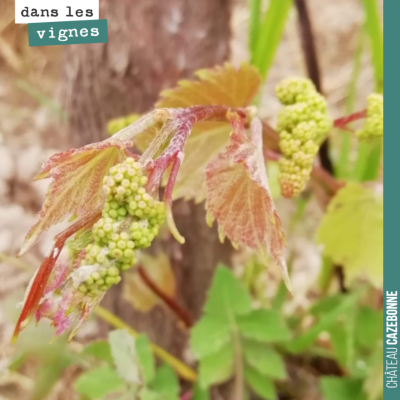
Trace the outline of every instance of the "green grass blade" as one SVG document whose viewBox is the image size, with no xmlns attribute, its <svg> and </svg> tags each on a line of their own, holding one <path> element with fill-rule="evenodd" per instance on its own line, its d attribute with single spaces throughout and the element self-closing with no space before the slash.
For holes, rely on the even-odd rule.
<svg viewBox="0 0 400 400">
<path fill-rule="evenodd" d="M 256 48 L 251 63 L 257 67 L 263 79 L 266 79 L 269 70 L 271 66 L 278 46 L 282 35 L 292 2 L 292 0 L 271 0 L 263 22 L 260 28 Z"/>
<path fill-rule="evenodd" d="M 365 28 L 370 41 L 372 61 L 374 69 L 375 83 L 375 89 L 378 93 L 382 93 L 383 89 L 383 38 L 381 22 L 381 17 L 379 13 L 378 4 L 377 0 L 363 0 L 362 2 L 365 14 Z"/>
<path fill-rule="evenodd" d="M 250 0 L 250 6 L 249 29 L 249 46 L 251 58 L 253 58 L 257 43 L 259 32 L 260 23 L 261 15 L 261 0 Z"/>
</svg>

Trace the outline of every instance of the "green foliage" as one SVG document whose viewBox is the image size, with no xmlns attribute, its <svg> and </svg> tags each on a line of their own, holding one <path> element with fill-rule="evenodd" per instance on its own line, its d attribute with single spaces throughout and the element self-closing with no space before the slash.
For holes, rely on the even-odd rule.
<svg viewBox="0 0 400 400">
<path fill-rule="evenodd" d="M 139 400 L 179 400 L 179 385 L 177 377 L 173 370 L 167 365 L 161 365 L 157 370 L 149 341 L 146 336 L 140 335 L 135 339 L 126 330 L 116 330 L 109 333 L 109 342 L 102 341 L 91 343 L 82 351 L 82 355 L 97 358 L 102 364 L 82 374 L 75 383 L 75 390 L 91 399 L 101 399 L 108 394 L 120 395 L 119 400 L 130 399 L 136 395 Z M 101 381 L 97 386 L 95 381 Z"/>
<path fill-rule="evenodd" d="M 202 319 L 192 328 L 190 344 L 193 353 L 199 361 L 199 386 L 206 389 L 211 385 L 223 382 L 234 376 L 238 379 L 247 382 L 251 389 L 266 399 L 275 399 L 274 379 L 284 379 L 286 375 L 284 364 L 281 356 L 270 344 L 277 342 L 281 342 L 289 339 L 289 333 L 277 310 L 253 310 L 250 295 L 227 267 L 219 266 L 216 271 L 207 298 Z"/>
<path fill-rule="evenodd" d="M 102 399 L 106 394 L 123 390 L 125 386 L 124 380 L 119 375 L 110 365 L 104 365 L 82 374 L 75 382 L 74 386 L 76 391 L 81 394 L 86 396 L 91 399 Z"/>
<path fill-rule="evenodd" d="M 360 293 L 354 293 L 350 295 L 341 295 L 340 298 L 334 297 L 334 301 L 323 301 L 323 305 L 318 308 L 321 313 L 318 322 L 305 332 L 294 339 L 286 346 L 289 350 L 295 353 L 301 352 L 312 344 L 322 332 L 329 330 L 333 325 L 337 323 L 338 318 L 344 315 L 350 309 L 354 306 L 360 297 Z M 327 312 L 324 311 L 325 307 L 328 307 Z"/>
<path fill-rule="evenodd" d="M 110 364 L 112 364 L 113 360 L 109 343 L 106 341 L 94 341 L 88 345 L 84 348 L 81 354 L 84 356 L 89 355 L 89 356 L 93 356 L 100 360 L 104 361 Z"/>
<path fill-rule="evenodd" d="M 323 377 L 320 382 L 321 390 L 326 400 L 366 400 L 366 397 L 362 390 L 362 380 L 358 379 L 349 378 L 329 377 Z"/>
<path fill-rule="evenodd" d="M 379 192 L 379 188 L 375 190 L 355 183 L 349 183 L 337 193 L 330 203 L 318 231 L 318 241 L 324 245 L 324 254 L 329 257 L 336 263 L 344 266 L 347 278 L 349 282 L 360 276 L 366 276 L 376 287 L 381 287 L 383 276 L 383 195 Z"/>
</svg>

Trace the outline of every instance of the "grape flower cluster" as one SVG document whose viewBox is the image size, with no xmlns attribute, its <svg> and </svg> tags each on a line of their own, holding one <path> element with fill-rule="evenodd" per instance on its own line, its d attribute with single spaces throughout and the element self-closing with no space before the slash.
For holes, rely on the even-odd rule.
<svg viewBox="0 0 400 400">
<path fill-rule="evenodd" d="M 279 145 L 283 155 L 279 162 L 280 172 L 279 179 L 282 196 L 287 197 L 298 196 L 304 189 L 310 175 L 314 158 L 318 151 L 320 145 L 333 125 L 332 121 L 328 114 L 326 101 L 323 96 L 318 93 L 310 80 L 302 78 L 288 78 L 280 82 L 276 89 L 277 98 L 285 107 L 279 112 L 277 129 L 280 137 Z"/>
<path fill-rule="evenodd" d="M 135 251 L 149 247 L 151 243 L 158 233 L 160 226 L 165 220 L 166 212 L 164 203 L 153 198 L 145 189 L 148 180 L 143 172 L 142 165 L 131 158 L 127 158 L 125 161 L 110 168 L 109 175 L 103 178 L 103 189 L 106 196 L 106 200 L 102 212 L 102 216 L 94 225 L 92 230 L 94 241 L 86 247 L 86 253 L 81 262 L 79 291 L 86 294 L 96 296 L 105 291 L 111 286 L 119 283 L 121 279 L 120 273 L 134 266 L 137 261 Z"/>
<path fill-rule="evenodd" d="M 356 133 L 357 137 L 361 140 L 366 140 L 384 136 L 383 135 L 383 95 L 374 93 L 368 96 L 367 101 L 367 116 L 366 121 L 362 129 Z"/>
</svg>

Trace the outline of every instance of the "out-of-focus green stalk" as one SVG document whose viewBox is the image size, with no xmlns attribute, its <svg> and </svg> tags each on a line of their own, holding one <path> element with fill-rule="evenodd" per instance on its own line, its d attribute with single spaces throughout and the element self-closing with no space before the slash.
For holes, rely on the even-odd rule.
<svg viewBox="0 0 400 400">
<path fill-rule="evenodd" d="M 46 108 L 54 114 L 61 120 L 65 121 L 67 118 L 67 114 L 59 105 L 55 100 L 42 93 L 39 89 L 27 81 L 23 79 L 17 79 L 16 85 L 18 88 L 26 93 L 44 107 Z"/>
<path fill-rule="evenodd" d="M 361 28 L 358 38 L 354 55 L 353 68 L 351 78 L 349 84 L 345 107 L 346 115 L 351 114 L 354 110 L 354 106 L 357 93 L 357 84 L 361 69 L 361 63 L 363 51 L 364 37 L 364 32 Z M 339 158 L 336 167 L 336 176 L 340 179 L 344 179 L 349 177 L 349 159 L 351 148 L 351 134 L 347 132 L 343 131 L 341 137 L 341 148 Z"/>
<path fill-rule="evenodd" d="M 249 28 L 249 47 L 251 58 L 253 58 L 256 47 L 259 34 L 259 30 L 261 17 L 261 0 L 250 0 L 250 5 Z"/>
<path fill-rule="evenodd" d="M 362 0 L 365 14 L 365 29 L 369 38 L 372 62 L 374 70 L 375 86 L 375 92 L 382 93 L 383 88 L 383 38 L 381 22 L 381 18 L 379 12 L 378 2 L 375 0 Z M 360 143 L 355 172 L 355 178 L 360 181 L 365 181 L 377 179 L 379 172 L 382 149 L 381 141 L 377 141 L 372 143 Z"/>
<path fill-rule="evenodd" d="M 374 69 L 375 85 L 375 91 L 382 94 L 383 88 L 383 38 L 381 22 L 381 17 L 379 13 L 379 9 L 377 0 L 363 0 L 362 3 L 364 7 L 365 17 L 365 28 L 369 37 L 372 61 Z"/>
<path fill-rule="evenodd" d="M 251 63 L 258 68 L 263 80 L 265 80 L 273 61 L 277 48 L 279 44 L 292 2 L 292 0 L 270 0 L 269 6 L 259 30 L 258 37 L 255 50 L 252 56 Z"/>
</svg>

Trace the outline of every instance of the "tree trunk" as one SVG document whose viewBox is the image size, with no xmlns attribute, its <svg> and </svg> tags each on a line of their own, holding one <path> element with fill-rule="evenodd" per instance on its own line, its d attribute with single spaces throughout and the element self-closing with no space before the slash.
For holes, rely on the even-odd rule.
<svg viewBox="0 0 400 400">
<path fill-rule="evenodd" d="M 70 139 L 74 147 L 103 139 L 105 135 L 105 126 L 109 119 L 135 112 L 142 113 L 151 108 L 161 90 L 174 86 L 178 79 L 190 77 L 195 70 L 219 64 L 227 59 L 229 54 L 230 22 L 230 0 L 117 0 L 100 0 L 100 17 L 108 20 L 109 43 L 105 44 L 75 45 L 65 46 L 63 74 L 63 92 L 70 123 Z M 229 244 L 221 245 L 218 240 L 217 231 L 206 226 L 204 206 L 190 203 L 179 202 L 173 207 L 178 228 L 186 239 L 186 244 L 182 246 L 173 241 L 169 242 L 168 249 L 177 279 L 179 301 L 197 318 L 200 313 L 217 262 L 229 263 L 231 248 Z M 148 333 L 151 339 L 174 354 L 182 356 L 186 334 L 177 328 L 177 320 L 163 308 L 157 307 L 147 315 L 135 311 L 121 298 L 121 289 L 118 285 L 109 292 L 104 301 L 106 306 L 137 329 Z"/>
</svg>

